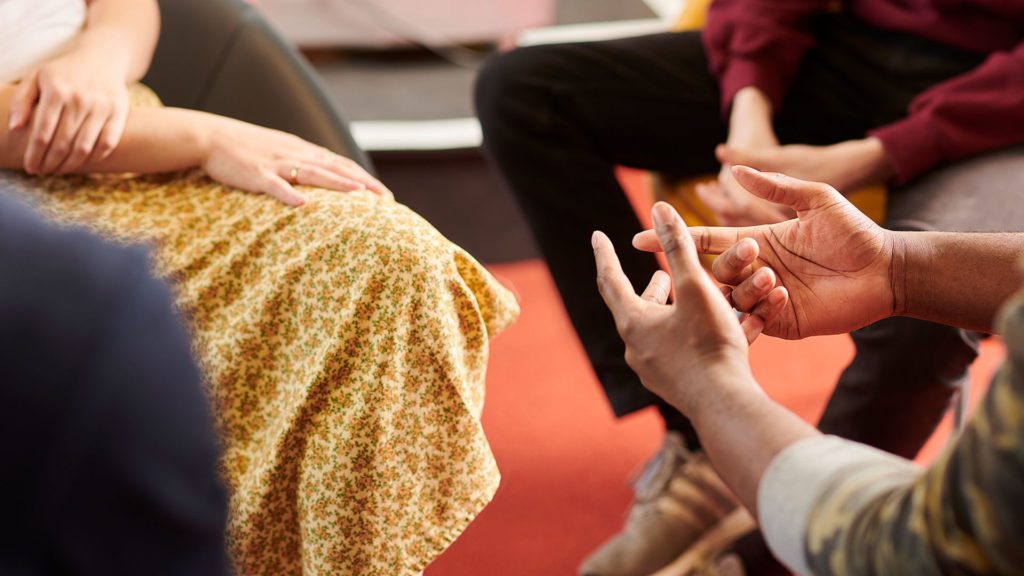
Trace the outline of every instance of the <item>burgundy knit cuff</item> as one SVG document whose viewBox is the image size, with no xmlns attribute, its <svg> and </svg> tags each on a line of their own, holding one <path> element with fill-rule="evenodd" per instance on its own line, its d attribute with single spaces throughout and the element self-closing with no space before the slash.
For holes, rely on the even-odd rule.
<svg viewBox="0 0 1024 576">
<path fill-rule="evenodd" d="M 931 128 L 930 120 L 926 114 L 915 114 L 906 118 L 870 131 L 867 135 L 878 138 L 882 143 L 890 163 L 896 175 L 895 183 L 904 184 L 927 171 L 944 160 L 944 154 L 938 145 L 936 136 Z"/>
<path fill-rule="evenodd" d="M 780 108 L 783 96 L 783 87 L 777 71 L 763 66 L 759 62 L 734 57 L 729 62 L 719 80 L 721 95 L 723 117 L 728 118 L 734 96 L 742 88 L 752 86 L 761 90 L 771 102 L 773 113 L 777 113 Z"/>
</svg>

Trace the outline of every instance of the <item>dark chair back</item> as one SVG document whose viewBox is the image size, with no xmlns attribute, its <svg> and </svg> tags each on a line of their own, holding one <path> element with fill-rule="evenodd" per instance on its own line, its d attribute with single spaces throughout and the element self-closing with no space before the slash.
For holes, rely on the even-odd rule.
<svg viewBox="0 0 1024 576">
<path fill-rule="evenodd" d="M 350 158 L 370 169 L 369 160 L 353 139 L 346 123 L 331 101 L 316 74 L 304 57 L 282 39 L 253 7 L 239 0 L 159 0 L 161 19 L 161 35 L 150 70 L 143 82 L 154 90 L 167 105 L 205 111 L 292 133 Z"/>
</svg>

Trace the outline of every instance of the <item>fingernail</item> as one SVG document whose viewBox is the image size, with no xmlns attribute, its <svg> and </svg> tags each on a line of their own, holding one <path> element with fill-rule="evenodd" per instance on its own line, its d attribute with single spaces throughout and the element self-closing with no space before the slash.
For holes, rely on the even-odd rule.
<svg viewBox="0 0 1024 576">
<path fill-rule="evenodd" d="M 749 259 L 753 257 L 755 252 L 754 245 L 752 242 L 744 240 L 737 249 L 737 252 L 740 257 L 745 260 Z"/>
<path fill-rule="evenodd" d="M 766 272 L 759 272 L 753 280 L 754 285 L 758 288 L 763 289 L 767 289 L 770 285 L 770 278 Z"/>
<path fill-rule="evenodd" d="M 659 202 L 654 205 L 652 212 L 652 219 L 657 228 L 664 228 L 668 223 L 671 217 L 671 209 L 665 202 Z"/>
<path fill-rule="evenodd" d="M 592 248 L 596 249 L 597 248 L 598 238 L 598 233 L 599 232 L 595 231 L 592 234 L 592 239 L 591 237 L 592 244 Z"/>
</svg>

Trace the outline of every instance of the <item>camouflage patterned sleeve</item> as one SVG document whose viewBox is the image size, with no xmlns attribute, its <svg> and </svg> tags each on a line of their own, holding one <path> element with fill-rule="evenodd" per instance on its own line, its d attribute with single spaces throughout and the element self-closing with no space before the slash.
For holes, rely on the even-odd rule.
<svg viewBox="0 0 1024 576">
<path fill-rule="evenodd" d="M 1024 569 L 1024 392 L 1024 295 L 1018 295 L 1004 308 L 999 324 L 1009 355 L 974 418 L 959 437 L 930 468 L 920 471 L 907 462 L 848 441 L 826 437 L 811 438 L 789 447 L 772 462 L 759 487 L 759 513 L 768 544 L 792 569 L 802 574 L 1020 574 Z"/>
</svg>

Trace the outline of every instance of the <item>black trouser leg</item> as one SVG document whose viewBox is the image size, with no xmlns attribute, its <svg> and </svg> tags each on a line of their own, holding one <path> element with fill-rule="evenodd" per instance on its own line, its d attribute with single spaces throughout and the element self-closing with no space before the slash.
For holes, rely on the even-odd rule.
<svg viewBox="0 0 1024 576">
<path fill-rule="evenodd" d="M 516 50 L 491 60 L 478 81 L 476 99 L 487 151 L 509 183 L 529 221 L 579 337 L 617 415 L 622 415 L 651 404 L 655 400 L 624 362 L 624 345 L 616 332 L 612 318 L 596 288 L 590 237 L 594 230 L 605 231 L 618 248 L 625 273 L 637 288 L 645 285 L 659 266 L 653 257 L 630 248 L 631 239 L 641 228 L 613 172 L 616 164 L 687 173 L 709 172 L 717 168 L 712 149 L 725 135 L 718 108 L 718 90 L 707 70 L 698 34 L 667 34 L 614 42 L 546 46 Z"/>
<path fill-rule="evenodd" d="M 851 363 L 842 374 L 819 424 L 821 431 L 870 445 L 906 458 L 913 458 L 931 435 L 948 408 L 953 395 L 967 377 L 969 367 L 978 354 L 979 337 L 976 333 L 910 318 L 891 318 L 854 332 L 852 336 L 857 352 Z"/>
<path fill-rule="evenodd" d="M 570 317 L 617 416 L 656 402 L 624 362 L 622 343 L 594 284 L 595 271 L 588 237 L 596 228 L 607 232 L 619 250 L 625 272 L 637 288 L 644 286 L 657 266 L 654 258 L 628 248 L 632 237 L 640 227 L 612 171 L 616 163 L 686 176 L 716 171 L 712 148 L 725 137 L 715 80 L 711 79 L 698 33 L 666 34 L 608 42 L 545 46 L 517 50 L 493 60 L 480 75 L 476 94 L 486 149 L 516 194 L 551 270 Z M 924 40 L 871 30 L 846 16 L 821 18 L 818 46 L 808 55 L 776 119 L 776 130 L 783 141 L 825 144 L 862 136 L 867 129 L 902 117 L 913 96 L 931 84 L 970 68 L 977 59 L 947 53 Z M 672 417 L 670 406 L 658 406 L 674 426 L 685 428 L 684 420 Z M 899 388 L 903 381 L 882 381 L 881 389 Z M 908 362 L 929 362 L 927 358 L 913 357 Z M 859 411 L 847 410 L 848 417 L 858 417 Z"/>
</svg>

